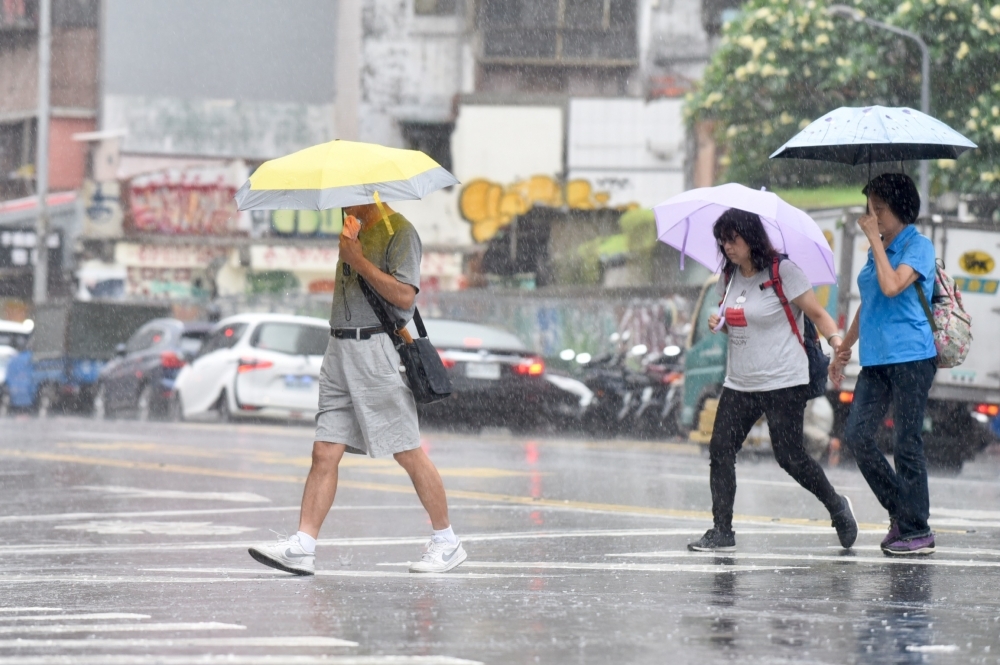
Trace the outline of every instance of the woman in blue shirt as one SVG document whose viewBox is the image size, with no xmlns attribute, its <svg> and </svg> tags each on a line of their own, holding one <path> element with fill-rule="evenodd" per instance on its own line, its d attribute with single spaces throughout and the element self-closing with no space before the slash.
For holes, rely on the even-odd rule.
<svg viewBox="0 0 1000 665">
<path fill-rule="evenodd" d="M 917 555 L 934 553 L 935 539 L 928 525 L 929 499 L 926 463 L 921 435 L 929 390 L 935 374 L 937 353 L 931 329 L 916 289 L 921 288 L 928 299 L 932 295 L 935 276 L 935 254 L 932 242 L 913 227 L 921 203 L 913 180 L 903 174 L 884 174 L 873 179 L 862 192 L 868 197 L 868 212 L 857 221 L 871 244 L 867 262 L 857 280 L 862 301 L 829 372 L 832 382 L 839 386 L 854 343 L 859 340 L 860 370 L 844 437 L 870 487 L 890 516 L 890 530 L 880 546 L 886 555 Z M 893 409 L 895 470 L 877 447 L 874 436 L 890 405 Z"/>
</svg>

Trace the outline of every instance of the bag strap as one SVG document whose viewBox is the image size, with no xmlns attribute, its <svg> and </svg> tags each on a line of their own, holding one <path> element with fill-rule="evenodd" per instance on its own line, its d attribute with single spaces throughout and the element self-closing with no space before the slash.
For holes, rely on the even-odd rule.
<svg viewBox="0 0 1000 665">
<path fill-rule="evenodd" d="M 804 348 L 804 341 L 790 307 L 789 302 L 784 293 L 779 271 L 779 265 L 781 260 L 781 256 L 777 255 L 773 257 L 772 263 L 769 269 L 770 275 L 770 279 L 760 285 L 760 289 L 773 288 L 785 312 L 787 318 L 795 336 Z"/>
<path fill-rule="evenodd" d="M 405 330 L 405 322 L 401 320 L 394 322 L 387 309 L 383 300 L 359 274 L 357 280 L 360 287 L 376 316 L 387 333 L 394 337 L 399 337 L 409 344 L 411 340 Z M 427 333 L 418 309 L 415 306 L 413 319 L 416 326 L 419 338 L 427 338 Z"/>
<path fill-rule="evenodd" d="M 918 282 L 919 280 L 914 281 L 914 283 L 920 302 L 933 333 L 940 331 L 934 320 L 933 314 L 923 291 Z"/>
</svg>

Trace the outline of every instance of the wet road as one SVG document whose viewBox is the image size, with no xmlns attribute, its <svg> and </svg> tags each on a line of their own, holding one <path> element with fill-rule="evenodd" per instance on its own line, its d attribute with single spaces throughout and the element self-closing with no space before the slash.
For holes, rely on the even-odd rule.
<svg viewBox="0 0 1000 665">
<path fill-rule="evenodd" d="M 736 526 L 739 552 L 726 558 L 685 552 L 684 545 L 709 527 L 708 463 L 698 449 L 688 445 L 519 438 L 496 434 L 425 433 L 425 442 L 449 489 L 453 524 L 469 550 L 469 562 L 445 576 L 413 576 L 405 565 L 418 556 L 430 526 L 405 476 L 392 461 L 348 458 L 342 468 L 340 496 L 320 538 L 315 578 L 296 578 L 259 566 L 247 556 L 247 545 L 274 537 L 269 530 L 294 532 L 312 432 L 302 427 L 94 423 L 86 419 L 0 420 L 0 665 L 159 663 L 297 664 L 568 663 L 996 663 L 1000 654 L 1000 456 L 984 455 L 956 477 L 931 478 L 932 524 L 938 535 L 938 554 L 918 561 L 886 560 L 877 549 L 887 520 L 856 469 L 829 470 L 834 485 L 852 498 L 863 530 L 852 554 L 842 554 L 821 505 L 769 460 L 740 460 Z"/>
</svg>

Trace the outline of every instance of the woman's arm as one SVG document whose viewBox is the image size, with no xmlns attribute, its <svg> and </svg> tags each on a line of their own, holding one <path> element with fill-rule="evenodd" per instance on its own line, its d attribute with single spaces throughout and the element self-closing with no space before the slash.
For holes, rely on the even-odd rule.
<svg viewBox="0 0 1000 665">
<path fill-rule="evenodd" d="M 898 268 L 893 269 L 889 261 L 878 232 L 877 219 L 874 215 L 866 214 L 859 219 L 858 223 L 869 241 L 872 251 L 879 285 L 885 297 L 894 298 L 911 285 L 918 279 L 919 275 L 911 266 L 901 263 Z"/>
<path fill-rule="evenodd" d="M 834 344 L 832 340 L 834 338 L 840 339 L 836 324 L 828 313 L 819 303 L 814 293 L 811 289 L 806 291 L 792 301 L 816 326 L 819 331 L 837 352 L 839 344 Z"/>
<path fill-rule="evenodd" d="M 860 306 L 852 322 L 843 339 L 829 367 L 828 373 L 831 381 L 836 388 L 839 388 L 844 377 L 843 370 L 846 365 L 850 360 L 852 353 L 851 349 L 859 338 L 859 326 Z"/>
</svg>

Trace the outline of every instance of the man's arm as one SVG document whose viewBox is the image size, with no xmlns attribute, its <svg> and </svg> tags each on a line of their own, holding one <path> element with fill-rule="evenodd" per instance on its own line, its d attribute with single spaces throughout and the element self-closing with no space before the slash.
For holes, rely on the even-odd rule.
<svg viewBox="0 0 1000 665">
<path fill-rule="evenodd" d="M 348 264 L 358 274 L 381 296 L 387 301 L 401 310 L 406 310 L 413 306 L 416 295 L 416 290 L 413 286 L 400 282 L 393 276 L 382 271 L 374 264 L 366 259 L 362 253 L 360 241 L 341 234 L 340 241 L 340 257 L 343 262 Z"/>
</svg>

